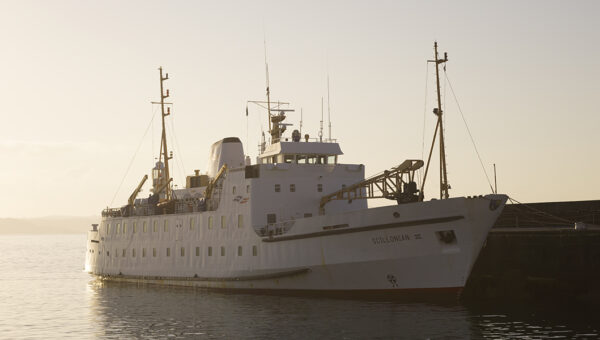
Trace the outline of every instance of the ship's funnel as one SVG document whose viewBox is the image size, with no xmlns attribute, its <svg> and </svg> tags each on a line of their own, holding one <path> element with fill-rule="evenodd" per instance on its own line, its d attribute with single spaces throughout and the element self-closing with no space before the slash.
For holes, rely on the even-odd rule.
<svg viewBox="0 0 600 340">
<path fill-rule="evenodd" d="M 239 138 L 235 137 L 228 137 L 213 144 L 210 151 L 208 165 L 208 176 L 213 179 L 223 164 L 227 164 L 228 168 L 234 168 L 243 167 L 245 162 L 243 147 Z"/>
</svg>

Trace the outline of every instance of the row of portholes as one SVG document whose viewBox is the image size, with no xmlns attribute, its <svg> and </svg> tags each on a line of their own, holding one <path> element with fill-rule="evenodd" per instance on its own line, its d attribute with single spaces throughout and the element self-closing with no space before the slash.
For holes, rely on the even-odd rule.
<svg viewBox="0 0 600 340">
<path fill-rule="evenodd" d="M 126 222 L 118 223 L 112 225 L 108 222 L 105 226 L 106 235 L 114 234 L 128 234 L 128 223 Z M 190 231 L 195 230 L 195 227 L 202 228 L 202 218 L 198 219 L 198 223 L 196 223 L 196 218 L 190 217 L 188 221 L 188 227 Z M 208 216 L 207 221 L 207 229 L 213 229 L 214 225 L 214 216 Z M 225 229 L 227 226 L 227 216 L 220 216 L 220 225 L 221 229 Z M 169 220 L 165 219 L 162 224 L 162 228 L 163 232 L 169 232 L 170 229 Z M 243 215 L 239 214 L 237 220 L 237 228 L 243 228 L 244 224 Z M 152 224 L 152 232 L 159 232 L 159 220 L 154 220 Z M 148 221 L 142 221 L 142 233 L 148 233 Z M 134 234 L 138 233 L 138 222 L 132 222 L 132 233 Z M 110 227 L 114 225 L 114 229 Z"/>
<path fill-rule="evenodd" d="M 128 253 L 133 257 L 139 256 L 136 248 L 132 248 L 129 253 L 126 248 L 119 251 L 119 249 L 115 249 L 114 255 L 115 258 L 122 257 L 127 257 Z M 206 256 L 213 256 L 213 247 L 209 245 L 206 249 Z M 237 250 L 237 256 L 243 256 L 243 247 L 238 245 Z M 164 248 L 166 257 L 171 257 L 171 247 L 166 247 L 168 248 Z M 252 248 L 252 256 L 258 256 L 258 250 L 255 244 Z M 220 246 L 220 256 L 226 256 L 226 249 L 224 246 Z M 180 257 L 184 257 L 186 253 L 186 247 L 180 247 Z M 142 248 L 141 257 L 151 257 L 147 253 L 146 248 Z M 157 248 L 152 248 L 152 257 L 157 257 L 159 256 Z M 200 247 L 195 247 L 195 256 L 199 257 L 201 253 Z M 106 256 L 110 258 L 110 251 L 106 251 Z M 98 254 L 102 255 L 101 250 Z M 90 249 L 91 253 L 94 251 Z"/>
</svg>

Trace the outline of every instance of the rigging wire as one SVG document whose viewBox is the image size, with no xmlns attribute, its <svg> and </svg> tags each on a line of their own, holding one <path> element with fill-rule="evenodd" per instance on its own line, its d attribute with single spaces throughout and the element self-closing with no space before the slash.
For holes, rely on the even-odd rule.
<svg viewBox="0 0 600 340">
<path fill-rule="evenodd" d="M 130 161 L 125 173 L 108 207 L 112 206 L 113 203 L 126 177 L 139 151 L 148 132 L 153 125 L 153 121 L 155 117 L 156 113 L 154 110 L 151 120 L 146 129 L 135 151 L 133 156 Z"/>
<path fill-rule="evenodd" d="M 171 134 L 173 137 L 174 145 L 177 150 L 177 158 L 176 164 L 178 167 L 179 175 L 181 176 L 182 180 L 185 180 L 185 169 L 182 156 L 177 137 L 175 133 L 174 122 L 174 118 L 172 117 L 169 125 L 171 130 Z M 170 107 L 173 107 L 172 103 Z"/>
<path fill-rule="evenodd" d="M 484 173 L 492 192 L 494 192 L 494 190 L 487 172 L 484 165 L 481 157 L 479 153 L 473 137 L 470 130 L 461 108 L 454 91 L 445 69 L 444 70 L 444 74 L 449 86 L 458 108 L 468 133 L 471 141 L 480 163 Z"/>
<path fill-rule="evenodd" d="M 428 71 L 429 67 L 429 62 L 427 62 L 426 65 L 425 89 L 424 102 L 424 110 L 423 121 L 422 140 L 422 144 L 421 159 L 425 158 L 424 157 L 425 134 L 426 117 L 428 92 L 428 79 L 429 75 Z"/>
</svg>

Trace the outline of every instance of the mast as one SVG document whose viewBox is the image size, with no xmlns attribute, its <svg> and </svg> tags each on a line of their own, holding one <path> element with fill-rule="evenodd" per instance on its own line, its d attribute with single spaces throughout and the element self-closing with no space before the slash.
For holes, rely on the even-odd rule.
<svg viewBox="0 0 600 340">
<path fill-rule="evenodd" d="M 169 107 L 165 113 L 165 99 L 169 97 L 169 90 L 167 89 L 165 95 L 163 84 L 164 81 L 168 79 L 168 74 L 167 72 L 163 78 L 163 72 L 162 67 L 159 67 L 160 77 L 160 81 L 161 99 L 160 103 L 161 107 L 162 125 L 161 155 L 159 153 L 159 163 L 162 157 L 164 160 L 164 164 L 165 168 L 163 172 L 163 179 L 162 184 L 168 183 L 170 181 L 169 166 L 168 162 L 170 158 L 168 153 L 166 133 L 165 122 L 165 117 L 170 115 L 170 109 Z M 168 184 L 165 188 L 166 199 L 168 202 L 171 198 L 171 194 L 170 187 Z"/>
<path fill-rule="evenodd" d="M 433 113 L 438 117 L 436 126 L 429 154 L 426 168 L 421 187 L 421 199 L 423 198 L 424 192 L 424 188 L 427 176 L 431 158 L 438 130 L 439 130 L 440 146 L 440 199 L 445 199 L 449 198 L 449 191 L 450 187 L 447 180 L 447 173 L 443 127 L 443 122 L 442 115 L 440 86 L 439 75 L 439 65 L 448 61 L 447 53 L 444 53 L 444 59 L 439 59 L 437 47 L 437 42 L 434 42 L 434 48 L 435 60 L 428 60 L 428 62 L 434 62 L 436 65 L 436 79 L 437 101 L 437 107 L 433 109 Z"/>
<path fill-rule="evenodd" d="M 435 59 L 436 67 L 437 102 L 438 102 L 437 112 L 433 112 L 438 116 L 439 131 L 440 145 L 440 199 L 445 199 L 449 198 L 449 192 L 448 194 L 449 186 L 447 176 L 446 158 L 445 151 L 444 134 L 443 121 L 442 116 L 443 112 L 441 106 L 441 100 L 439 72 L 439 64 L 444 63 L 448 61 L 447 57 L 447 53 L 444 53 L 444 59 L 439 59 L 438 57 L 437 42 L 434 42 Z"/>
</svg>

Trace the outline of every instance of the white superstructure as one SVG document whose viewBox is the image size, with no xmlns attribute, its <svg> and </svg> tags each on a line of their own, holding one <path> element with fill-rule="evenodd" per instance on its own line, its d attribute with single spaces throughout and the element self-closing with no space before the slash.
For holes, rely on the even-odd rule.
<svg viewBox="0 0 600 340">
<path fill-rule="evenodd" d="M 361 164 L 345 164 L 341 162 L 342 149 L 332 140 L 315 142 L 295 131 L 290 139 L 283 137 L 285 109 L 271 115 L 271 103 L 267 103 L 271 122 L 271 145 L 264 145 L 255 165 L 249 164 L 239 138 L 229 137 L 217 142 L 211 147 L 207 175 L 189 175 L 185 189 L 173 190 L 168 172 L 168 157 L 165 138 L 161 147 L 161 158 L 152 172 L 153 193 L 148 199 L 136 199 L 145 177 L 124 208 L 104 210 L 101 224 L 89 232 L 85 267 L 87 271 L 111 280 L 157 283 L 215 288 L 283 290 L 356 291 L 370 292 L 430 289 L 456 290 L 464 286 L 489 230 L 502 210 L 507 196 L 497 194 L 468 198 L 463 197 L 424 201 L 413 175 L 423 165 L 422 161 L 407 161 L 380 176 L 365 180 L 365 167 Z M 378 197 L 374 193 L 378 187 L 379 196 L 398 200 L 398 205 L 368 209 L 365 198 Z M 161 103 L 163 80 L 161 69 Z"/>
</svg>

